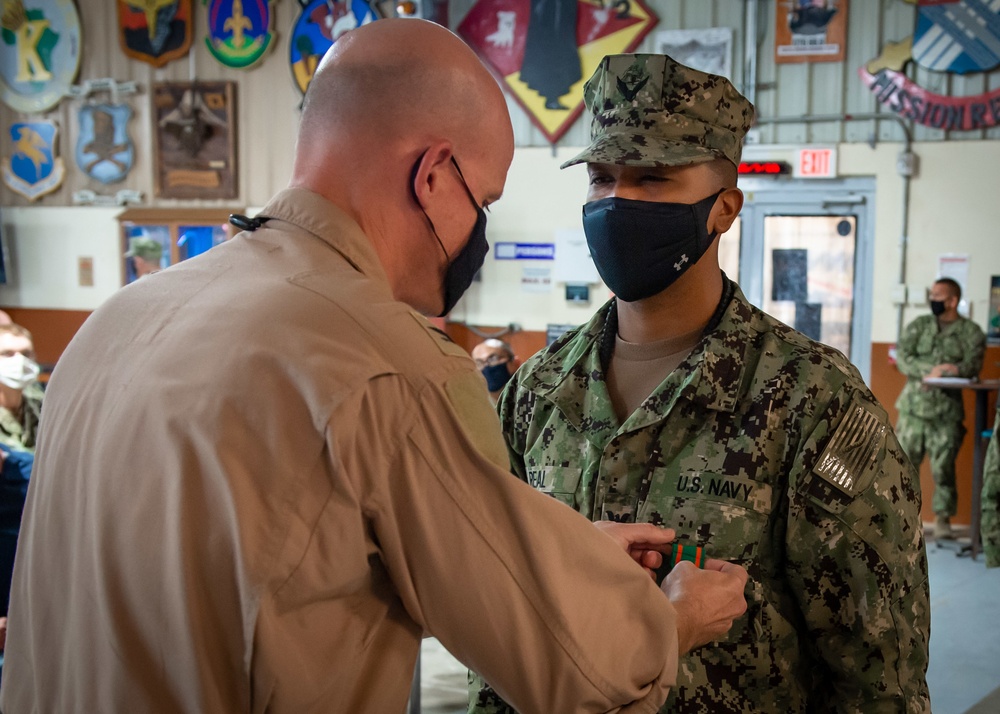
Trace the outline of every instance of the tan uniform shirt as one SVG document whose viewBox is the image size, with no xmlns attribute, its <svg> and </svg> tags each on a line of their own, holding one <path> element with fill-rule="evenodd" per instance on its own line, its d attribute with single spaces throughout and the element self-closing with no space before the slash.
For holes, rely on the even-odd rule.
<svg viewBox="0 0 1000 714">
<path fill-rule="evenodd" d="M 48 712 L 402 712 L 422 634 L 434 635 L 462 661 L 482 673 L 522 712 L 656 711 L 676 675 L 675 611 L 645 573 L 582 516 L 509 475 L 498 425 L 471 359 L 425 320 L 393 299 L 376 255 L 358 226 L 321 197 L 303 190 L 288 190 L 266 207 L 267 225 L 121 290 L 91 316 L 67 349 L 51 380 L 15 571 L 0 707 L 7 713 Z"/>
</svg>

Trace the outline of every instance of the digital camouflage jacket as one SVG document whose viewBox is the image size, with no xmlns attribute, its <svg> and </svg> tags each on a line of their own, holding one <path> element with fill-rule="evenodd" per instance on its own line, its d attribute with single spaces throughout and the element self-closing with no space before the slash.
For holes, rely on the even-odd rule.
<svg viewBox="0 0 1000 714">
<path fill-rule="evenodd" d="M 922 384 L 922 380 L 935 365 L 946 363 L 958 366 L 959 377 L 969 378 L 978 376 L 982 366 L 985 350 L 985 335 L 976 323 L 963 317 L 940 328 L 935 315 L 925 315 L 915 319 L 905 327 L 897 348 L 897 367 L 907 378 L 907 382 L 896 403 L 901 418 L 913 417 L 961 422 L 964 416 L 961 390 L 929 387 Z"/>
<path fill-rule="evenodd" d="M 616 331 L 613 300 L 589 322 L 531 358 L 509 383 L 498 406 L 515 474 L 593 519 L 650 522 L 675 528 L 681 541 L 702 546 L 706 556 L 738 562 L 750 572 L 746 592 L 748 610 L 724 640 L 681 657 L 676 685 L 662 712 L 929 712 L 926 679 L 930 612 L 926 557 L 921 527 L 919 481 L 900 448 L 884 412 L 853 367 L 839 352 L 818 344 L 753 307 L 731 282 L 716 317 L 695 349 L 621 425 L 617 422 L 604 381 L 608 354 L 604 334 Z M 498 712 L 506 706 L 472 677 L 470 711 Z"/>
<path fill-rule="evenodd" d="M 981 536 L 987 567 L 1000 567 L 1000 430 L 1000 401 L 998 401 L 993 433 L 988 444 L 984 467 L 981 503 Z"/>
<path fill-rule="evenodd" d="M 22 392 L 22 408 L 20 417 L 16 416 L 5 408 L 0 407 L 0 443 L 8 447 L 33 453 L 35 448 L 42 401 L 44 393 L 41 386 L 37 382 L 29 385 Z"/>
</svg>

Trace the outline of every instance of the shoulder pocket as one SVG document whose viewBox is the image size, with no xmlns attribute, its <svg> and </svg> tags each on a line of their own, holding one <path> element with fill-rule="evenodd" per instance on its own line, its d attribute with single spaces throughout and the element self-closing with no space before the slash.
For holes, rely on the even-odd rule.
<svg viewBox="0 0 1000 714">
<path fill-rule="evenodd" d="M 452 375 L 446 383 L 445 388 L 450 404 L 469 439 L 481 454 L 505 470 L 510 468 L 508 456 L 497 415 L 490 405 L 486 388 L 479 373 L 462 371 Z"/>
</svg>

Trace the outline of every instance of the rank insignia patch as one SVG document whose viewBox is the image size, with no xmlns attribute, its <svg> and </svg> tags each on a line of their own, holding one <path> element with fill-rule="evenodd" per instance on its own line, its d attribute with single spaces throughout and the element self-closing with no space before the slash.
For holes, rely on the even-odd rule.
<svg viewBox="0 0 1000 714">
<path fill-rule="evenodd" d="M 11 156 L 4 159 L 2 168 L 4 181 L 11 189 L 31 200 L 54 191 L 61 185 L 65 172 L 62 159 L 56 156 L 57 150 L 57 127 L 52 121 L 16 123 L 10 127 L 11 145 Z"/>
<path fill-rule="evenodd" d="M 119 38 L 122 49 L 127 56 L 159 67 L 188 53 L 192 40 L 192 9 L 191 0 L 116 0 L 118 10 Z"/>
<path fill-rule="evenodd" d="M 75 4 L 70 0 L 3 0 L 0 18 L 0 98 L 13 109 L 26 113 L 42 112 L 56 105 L 68 92 L 77 75 L 81 54 L 81 35 L 79 18 Z"/>
<path fill-rule="evenodd" d="M 259 62 L 272 44 L 273 35 L 270 31 L 273 15 L 271 11 L 270 0 L 209 0 L 207 9 L 208 29 L 207 46 L 213 56 L 223 65 L 233 68 L 249 68 Z"/>
<path fill-rule="evenodd" d="M 78 112 L 79 137 L 76 144 L 75 157 L 76 163 L 83 172 L 104 184 L 119 182 L 124 179 L 133 166 L 135 154 L 133 142 L 127 133 L 128 122 L 132 115 L 132 109 L 126 104 L 93 104 L 82 107 Z"/>
</svg>

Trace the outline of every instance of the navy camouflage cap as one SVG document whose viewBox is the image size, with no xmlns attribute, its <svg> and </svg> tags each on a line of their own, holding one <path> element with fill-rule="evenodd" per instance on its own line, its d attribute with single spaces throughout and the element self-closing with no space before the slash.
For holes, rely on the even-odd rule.
<svg viewBox="0 0 1000 714">
<path fill-rule="evenodd" d="M 592 113 L 591 144 L 586 150 L 563 164 L 562 168 L 584 162 L 605 163 L 635 166 L 676 166 L 702 162 L 721 157 L 739 165 L 744 138 L 753 121 L 755 107 L 724 77 L 707 73 L 680 64 L 664 54 L 622 54 L 605 56 L 583 89 L 587 110 Z"/>
</svg>

